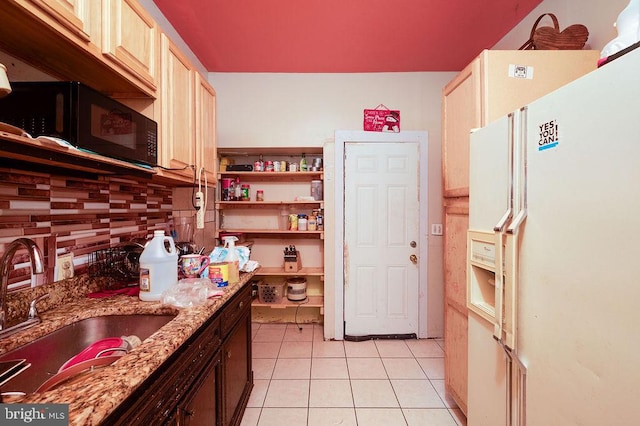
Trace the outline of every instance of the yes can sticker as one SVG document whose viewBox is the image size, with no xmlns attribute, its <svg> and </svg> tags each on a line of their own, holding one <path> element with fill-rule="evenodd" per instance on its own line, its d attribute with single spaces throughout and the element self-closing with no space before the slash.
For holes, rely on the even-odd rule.
<svg viewBox="0 0 640 426">
<path fill-rule="evenodd" d="M 556 120 L 551 120 L 551 121 L 538 125 L 539 134 L 538 147 L 538 151 L 541 151 L 557 147 L 559 142 L 558 133 L 558 125 Z"/>
</svg>

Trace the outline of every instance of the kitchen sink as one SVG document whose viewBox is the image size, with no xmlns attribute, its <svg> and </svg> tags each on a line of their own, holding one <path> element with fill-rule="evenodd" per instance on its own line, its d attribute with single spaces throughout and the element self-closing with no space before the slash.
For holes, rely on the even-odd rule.
<svg viewBox="0 0 640 426">
<path fill-rule="evenodd" d="M 143 341 L 173 319 L 175 315 L 134 314 L 136 315 L 114 315 L 91 317 L 68 325 L 1 356 L 0 361 L 23 359 L 32 365 L 2 386 L 1 392 L 17 392 L 32 393 L 43 383 L 57 373 L 59 369 L 65 362 L 97 341 L 105 338 L 135 335 Z"/>
</svg>

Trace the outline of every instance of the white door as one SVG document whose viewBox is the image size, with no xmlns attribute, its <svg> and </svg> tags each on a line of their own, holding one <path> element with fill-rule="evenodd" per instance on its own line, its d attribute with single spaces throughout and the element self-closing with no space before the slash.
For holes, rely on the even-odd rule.
<svg viewBox="0 0 640 426">
<path fill-rule="evenodd" d="M 370 143 L 362 142 L 347 142 L 345 146 L 344 188 L 345 336 L 418 334 L 419 273 L 420 269 L 419 248 L 419 157 L 419 144 L 415 142 Z"/>
</svg>

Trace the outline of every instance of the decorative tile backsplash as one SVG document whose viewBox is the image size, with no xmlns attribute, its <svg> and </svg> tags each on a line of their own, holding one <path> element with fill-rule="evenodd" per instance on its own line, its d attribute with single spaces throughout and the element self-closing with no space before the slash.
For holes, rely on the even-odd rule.
<svg viewBox="0 0 640 426">
<path fill-rule="evenodd" d="M 132 239 L 145 238 L 156 229 L 169 231 L 168 224 L 172 217 L 172 188 L 143 180 L 119 177 L 77 177 L 0 168 L 0 253 L 4 253 L 8 243 L 19 237 L 32 238 L 41 249 L 47 265 L 47 282 L 54 281 L 55 258 L 62 253 L 73 253 L 76 274 L 86 272 L 89 254 L 99 249 L 107 248 Z M 30 275 L 27 256 L 20 251 L 14 261 L 16 269 L 10 273 L 10 287 L 30 285 Z"/>
</svg>

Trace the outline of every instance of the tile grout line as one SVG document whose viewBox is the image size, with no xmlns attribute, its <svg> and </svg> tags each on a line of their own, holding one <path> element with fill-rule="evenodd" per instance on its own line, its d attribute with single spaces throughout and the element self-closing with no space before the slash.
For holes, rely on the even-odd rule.
<svg viewBox="0 0 640 426">
<path fill-rule="evenodd" d="M 314 327 L 311 334 L 311 353 L 309 357 L 310 365 L 307 379 L 309 383 L 307 395 L 306 414 L 307 425 L 311 419 L 311 398 L 314 364 L 321 359 L 344 359 L 351 398 L 352 408 L 355 416 L 356 424 L 358 424 L 357 408 L 355 405 L 355 398 L 353 390 L 353 380 L 359 380 L 352 377 L 352 373 L 349 363 L 349 359 L 353 359 L 362 358 L 361 356 L 349 357 L 346 345 L 344 341 L 342 341 L 343 356 L 314 356 L 314 349 L 317 350 L 319 341 L 316 340 L 316 328 Z M 289 360 L 289 358 L 281 358 L 283 348 L 285 342 L 292 342 L 303 343 L 307 340 L 285 340 L 287 334 L 288 328 L 285 324 L 285 330 L 278 342 L 273 342 L 279 344 L 274 366 L 269 378 L 265 392 L 265 396 L 260 407 L 255 407 L 260 409 L 258 417 L 258 424 L 263 414 L 268 393 L 274 379 L 275 368 L 279 360 Z M 455 424 L 458 424 L 455 416 L 452 411 L 454 407 L 448 407 L 447 403 L 443 396 L 438 392 L 433 382 L 426 369 L 418 360 L 418 356 L 405 341 L 411 357 L 390 357 L 393 358 L 399 358 L 412 359 L 415 361 L 442 403 L 444 408 L 447 412 Z M 387 365 L 383 362 L 383 358 L 379 348 L 374 341 L 374 345 L 377 356 L 365 356 L 364 358 L 375 358 L 380 360 L 387 379 L 394 393 L 395 398 L 404 420 L 408 424 L 405 409 L 401 406 L 397 391 L 393 385 Z M 262 327 L 258 326 L 253 332 L 253 339 Z M 434 339 L 437 347 L 444 351 L 442 344 Z M 422 358 L 442 358 L 442 356 L 426 356 Z M 326 377 L 326 380 L 342 380 L 342 378 L 331 379 Z M 306 359 L 306 357 L 296 357 L 290 359 Z M 332 407 L 335 408 L 349 408 L 347 407 Z M 325 380 L 321 377 L 316 380 Z"/>
</svg>

